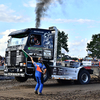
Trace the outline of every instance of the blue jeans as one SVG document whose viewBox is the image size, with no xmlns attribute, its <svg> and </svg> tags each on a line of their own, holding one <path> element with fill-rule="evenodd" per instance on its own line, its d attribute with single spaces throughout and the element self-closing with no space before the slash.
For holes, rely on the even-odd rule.
<svg viewBox="0 0 100 100">
<path fill-rule="evenodd" d="M 43 77 L 36 77 L 37 85 L 36 83 L 35 91 L 37 91 L 39 87 L 39 91 L 41 93 L 42 93 L 43 85 Z"/>
</svg>

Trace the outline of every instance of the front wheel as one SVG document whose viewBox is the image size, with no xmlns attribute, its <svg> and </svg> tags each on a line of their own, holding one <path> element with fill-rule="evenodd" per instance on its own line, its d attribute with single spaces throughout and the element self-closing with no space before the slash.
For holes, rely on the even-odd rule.
<svg viewBox="0 0 100 100">
<path fill-rule="evenodd" d="M 49 74 L 48 69 L 45 74 L 44 73 L 43 78 L 44 82 L 46 82 L 47 81 L 49 77 Z"/>
<path fill-rule="evenodd" d="M 90 81 L 90 75 L 88 71 L 84 70 L 82 70 L 79 74 L 78 80 L 80 84 L 88 84 Z"/>
</svg>

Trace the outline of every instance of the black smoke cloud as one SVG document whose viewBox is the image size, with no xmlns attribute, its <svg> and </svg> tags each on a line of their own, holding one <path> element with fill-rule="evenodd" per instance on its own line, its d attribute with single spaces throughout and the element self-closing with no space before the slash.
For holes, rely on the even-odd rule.
<svg viewBox="0 0 100 100">
<path fill-rule="evenodd" d="M 51 3 L 58 2 L 59 2 L 61 5 L 63 0 L 36 0 L 37 2 L 35 11 L 36 13 L 36 23 L 35 27 L 37 28 L 40 27 L 41 19 L 45 14 L 49 7 Z"/>
</svg>

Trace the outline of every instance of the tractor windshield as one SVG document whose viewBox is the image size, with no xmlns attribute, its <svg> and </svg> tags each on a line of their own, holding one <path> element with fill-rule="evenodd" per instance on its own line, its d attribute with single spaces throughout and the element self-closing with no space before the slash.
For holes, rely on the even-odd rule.
<svg viewBox="0 0 100 100">
<path fill-rule="evenodd" d="M 8 42 L 8 47 L 10 46 L 21 45 L 27 44 L 26 43 L 28 36 L 24 36 L 26 35 L 22 36 L 15 36 L 11 37 L 9 41 Z"/>
</svg>

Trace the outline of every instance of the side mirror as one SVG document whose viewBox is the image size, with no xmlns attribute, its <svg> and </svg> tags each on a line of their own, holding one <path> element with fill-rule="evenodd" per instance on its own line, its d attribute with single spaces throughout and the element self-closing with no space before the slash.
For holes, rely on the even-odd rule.
<svg viewBox="0 0 100 100">
<path fill-rule="evenodd" d="M 7 42 L 9 43 L 10 42 L 10 38 Z"/>
<path fill-rule="evenodd" d="M 30 39 L 30 44 L 33 45 L 35 44 L 34 39 Z"/>
<path fill-rule="evenodd" d="M 34 42 L 34 35 L 31 35 L 30 38 L 30 44 L 32 45 L 36 44 Z"/>
<path fill-rule="evenodd" d="M 31 34 L 30 39 L 34 39 L 34 35 L 32 35 Z"/>
<path fill-rule="evenodd" d="M 30 39 L 30 43 L 33 44 L 34 44 L 34 39 Z"/>
</svg>

